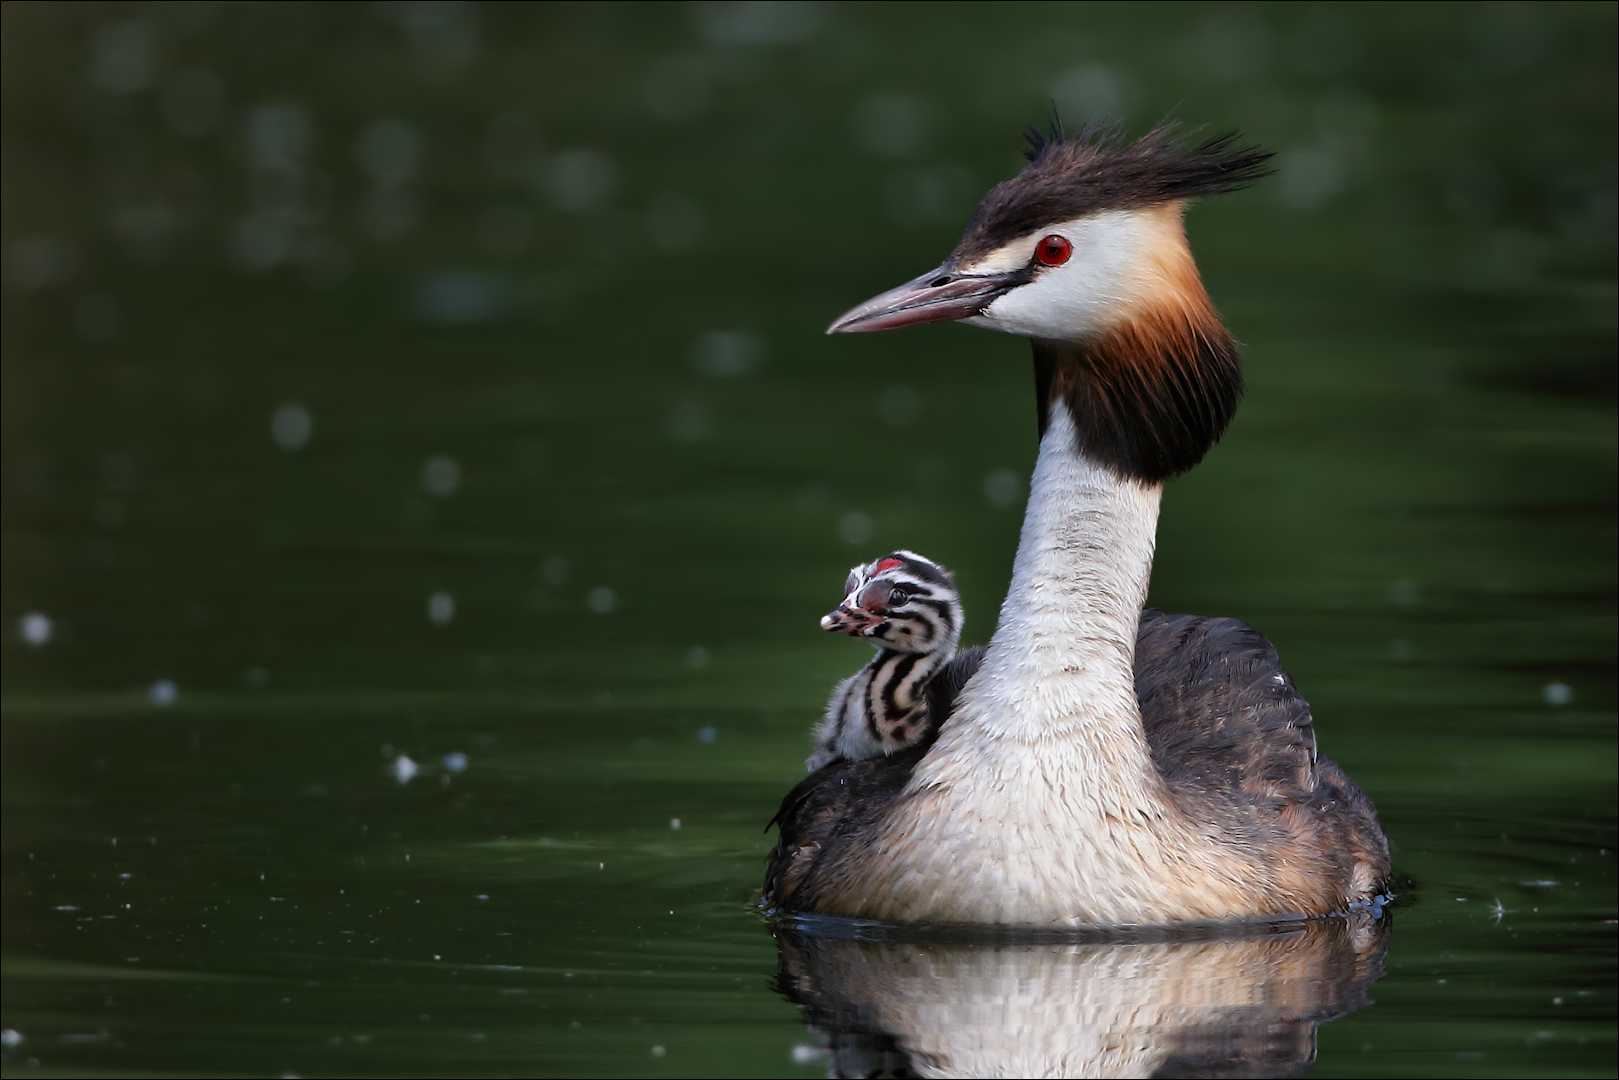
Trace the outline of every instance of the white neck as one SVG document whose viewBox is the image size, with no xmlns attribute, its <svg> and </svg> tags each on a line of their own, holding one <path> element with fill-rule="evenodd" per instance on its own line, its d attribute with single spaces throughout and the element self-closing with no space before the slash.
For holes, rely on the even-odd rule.
<svg viewBox="0 0 1619 1080">
<path fill-rule="evenodd" d="M 872 849 L 872 871 L 846 899 L 850 912 L 910 921 L 1116 924 L 1165 922 L 1201 917 L 1209 907 L 1199 895 L 1167 896 L 1164 883 L 1187 879 L 1196 895 L 1209 870 L 1200 853 L 1151 759 L 1134 690 L 1134 645 L 1150 574 L 1161 488 L 1120 477 L 1079 454 L 1068 408 L 1056 402 L 1039 453 L 1009 593 L 982 666 L 967 685 L 934 748 L 916 768 L 901 804 Z"/>
<path fill-rule="evenodd" d="M 1150 579 L 1162 486 L 1123 478 L 1085 458 L 1076 448 L 1073 422 L 1065 405 L 1054 401 L 1047 430 L 1042 439 L 1009 591 L 979 676 L 972 683 L 971 720 L 983 737 L 1023 743 L 1078 740 L 1112 742 L 1114 751 L 1137 750 L 1131 763 L 1156 779 L 1141 729 L 1133 672 L 1137 630 Z"/>
<path fill-rule="evenodd" d="M 1137 819 L 1161 817 L 1168 798 L 1146 743 L 1133 681 L 1136 638 L 1151 571 L 1162 486 L 1124 478 L 1086 458 L 1076 447 L 1074 425 L 1066 405 L 1054 401 L 1039 451 L 1009 591 L 981 668 L 966 687 L 935 752 L 919 766 L 914 783 L 980 783 L 990 775 L 1001 792 L 1020 792 L 1037 801 L 1050 797 L 1049 784 L 1058 783 L 1069 794 L 1061 816 Z"/>
</svg>

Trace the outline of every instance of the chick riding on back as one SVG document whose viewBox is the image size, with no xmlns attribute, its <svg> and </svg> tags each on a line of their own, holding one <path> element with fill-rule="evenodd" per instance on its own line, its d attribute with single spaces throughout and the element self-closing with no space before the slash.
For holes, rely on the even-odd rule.
<svg viewBox="0 0 1619 1080">
<path fill-rule="evenodd" d="M 868 640 L 877 647 L 877 654 L 867 666 L 838 684 L 815 731 L 817 749 L 805 762 L 810 773 L 837 759 L 856 760 L 889 754 L 916 744 L 933 731 L 936 721 L 929 706 L 928 687 L 936 675 L 955 657 L 964 615 L 950 572 L 914 552 L 901 550 L 850 569 L 843 602 L 819 621 L 822 629 Z"/>
</svg>

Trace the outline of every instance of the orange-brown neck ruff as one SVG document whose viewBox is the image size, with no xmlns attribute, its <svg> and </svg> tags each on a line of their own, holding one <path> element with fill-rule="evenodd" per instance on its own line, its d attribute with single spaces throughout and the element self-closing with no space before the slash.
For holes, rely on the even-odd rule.
<svg viewBox="0 0 1619 1080">
<path fill-rule="evenodd" d="M 1150 483 L 1159 483 L 1194 467 L 1225 431 L 1243 394 L 1243 381 L 1235 343 L 1205 298 L 1200 303 L 1178 304 L 1141 312 L 1084 342 L 1032 339 L 1039 429 L 1045 435 L 1052 398 L 1062 399 L 1074 419 L 1078 451 L 1123 476 Z"/>
</svg>

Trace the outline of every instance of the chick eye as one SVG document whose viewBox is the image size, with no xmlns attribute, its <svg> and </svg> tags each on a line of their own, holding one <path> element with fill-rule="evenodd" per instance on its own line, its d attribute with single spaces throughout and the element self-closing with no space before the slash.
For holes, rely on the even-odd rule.
<svg viewBox="0 0 1619 1080">
<path fill-rule="evenodd" d="M 902 588 L 895 588 L 890 593 L 888 599 L 888 603 L 892 605 L 897 605 L 902 604 L 910 599 L 910 595 L 908 591 Z"/>
<path fill-rule="evenodd" d="M 1057 266 L 1066 263 L 1072 255 L 1072 244 L 1061 235 L 1053 234 L 1044 238 L 1038 243 L 1035 253 L 1037 259 L 1042 265 Z"/>
</svg>

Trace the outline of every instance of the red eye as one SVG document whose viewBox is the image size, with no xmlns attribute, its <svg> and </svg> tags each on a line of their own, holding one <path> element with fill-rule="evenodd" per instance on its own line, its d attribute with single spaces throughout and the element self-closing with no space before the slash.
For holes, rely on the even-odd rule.
<svg viewBox="0 0 1619 1080">
<path fill-rule="evenodd" d="M 1068 261 L 1072 253 L 1072 245 L 1067 239 L 1059 235 L 1053 234 L 1044 238 L 1038 243 L 1035 254 L 1038 261 L 1043 265 L 1052 266 L 1062 265 Z"/>
</svg>

